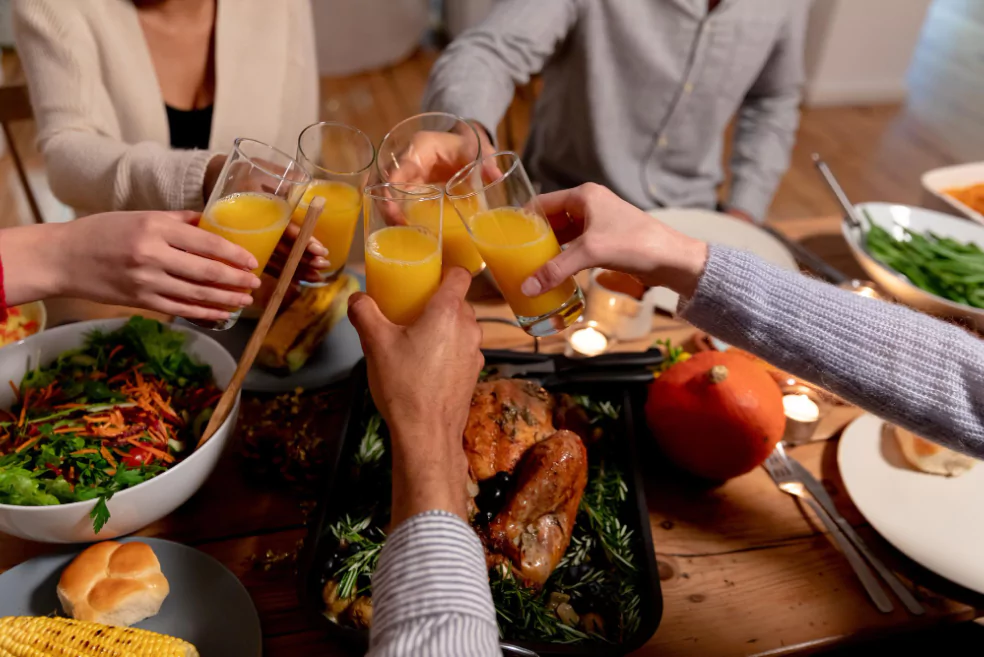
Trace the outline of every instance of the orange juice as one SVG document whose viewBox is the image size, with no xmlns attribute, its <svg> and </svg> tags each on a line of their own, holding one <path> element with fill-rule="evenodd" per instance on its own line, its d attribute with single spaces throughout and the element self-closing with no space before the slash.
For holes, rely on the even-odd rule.
<svg viewBox="0 0 984 657">
<path fill-rule="evenodd" d="M 359 215 L 362 208 L 362 193 L 354 187 L 343 182 L 315 180 L 308 188 L 293 213 L 292 220 L 297 225 L 302 225 L 310 203 L 316 196 L 324 198 L 325 204 L 314 231 L 314 236 L 329 252 L 328 257 L 333 272 L 342 268 L 347 261 Z"/>
<path fill-rule="evenodd" d="M 215 202 L 207 208 L 199 223 L 200 227 L 248 250 L 257 259 L 258 267 L 252 272 L 257 275 L 262 272 L 279 241 L 287 224 L 291 209 L 286 200 L 272 195 L 254 192 L 244 192 L 230 195 Z"/>
<path fill-rule="evenodd" d="M 423 230 L 409 226 L 390 226 L 378 230 L 370 235 L 366 241 L 366 291 L 376 302 L 385 316 L 395 323 L 405 325 L 410 323 L 420 315 L 430 298 L 439 287 L 441 279 L 441 253 L 437 237 Z"/>
<path fill-rule="evenodd" d="M 554 234 L 544 218 L 517 208 L 504 207 L 477 213 L 469 219 L 469 225 L 477 247 L 489 267 L 496 282 L 513 311 L 520 318 L 533 318 L 542 316 L 557 310 L 576 293 L 576 285 L 572 277 L 556 288 L 535 297 L 527 297 L 521 290 L 522 283 L 548 261 L 560 253 L 560 246 Z"/>
<path fill-rule="evenodd" d="M 474 275 L 481 271 L 484 264 L 482 258 L 455 208 L 446 196 L 442 199 L 443 211 L 443 233 L 442 237 L 443 265 L 446 268 L 457 266 L 464 268 Z M 436 233 L 438 232 L 438 208 L 436 202 L 408 203 L 407 212 L 408 219 L 411 224 L 425 227 Z"/>
</svg>

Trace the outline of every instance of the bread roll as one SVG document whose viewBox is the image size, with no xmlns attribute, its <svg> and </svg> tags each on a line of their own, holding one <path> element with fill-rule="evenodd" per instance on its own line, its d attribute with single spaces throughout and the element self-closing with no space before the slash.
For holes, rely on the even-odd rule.
<svg viewBox="0 0 984 657">
<path fill-rule="evenodd" d="M 904 429 L 897 427 L 893 427 L 895 435 L 903 455 L 912 467 L 923 472 L 951 477 L 963 474 L 970 470 L 977 461 L 972 458 L 951 450 L 919 437 Z"/>
<path fill-rule="evenodd" d="M 118 626 L 128 626 L 157 614 L 169 591 L 169 585 L 161 570 L 159 562 L 149 545 L 139 542 L 122 543 L 107 541 L 91 546 L 78 555 L 63 572 L 58 584 L 57 593 L 65 613 L 76 619 Z"/>
</svg>

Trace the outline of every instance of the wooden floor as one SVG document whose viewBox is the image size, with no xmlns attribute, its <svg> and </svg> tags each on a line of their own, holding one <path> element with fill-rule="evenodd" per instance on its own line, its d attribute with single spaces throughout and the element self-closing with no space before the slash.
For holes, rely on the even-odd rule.
<svg viewBox="0 0 984 657">
<path fill-rule="evenodd" d="M 918 182 L 924 170 L 965 161 L 984 160 L 984 33 L 984 4 L 978 0 L 938 0 L 931 11 L 910 73 L 911 96 L 905 105 L 804 109 L 790 168 L 777 193 L 769 214 L 773 220 L 835 214 L 836 206 L 812 166 L 810 155 L 818 151 L 827 161 L 853 200 L 879 200 L 921 205 L 932 204 Z M 403 63 L 378 71 L 342 78 L 322 79 L 322 117 L 355 124 L 378 142 L 392 124 L 416 112 L 436 52 L 424 49 Z M 47 221 L 56 221 L 71 216 L 49 191 L 41 159 L 33 145 L 35 130 L 32 121 L 14 125 L 16 146 L 28 162 L 30 181 Z M 31 221 L 27 204 L 7 154 L 0 158 L 0 227 Z M 520 89 L 507 118 L 499 128 L 500 143 L 515 150 L 523 147 L 534 89 Z M 15 56 L 7 51 L 2 59 L 8 85 L 24 80 Z"/>
</svg>

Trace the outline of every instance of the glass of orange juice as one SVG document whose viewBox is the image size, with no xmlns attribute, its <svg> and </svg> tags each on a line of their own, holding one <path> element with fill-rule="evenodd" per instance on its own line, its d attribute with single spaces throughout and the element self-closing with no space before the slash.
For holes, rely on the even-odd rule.
<svg viewBox="0 0 984 657">
<path fill-rule="evenodd" d="M 436 185 L 442 190 L 449 179 L 460 169 L 477 161 L 481 156 L 480 140 L 474 126 L 458 116 L 440 112 L 430 112 L 411 117 L 397 124 L 384 138 L 380 145 L 376 162 L 380 180 L 384 182 L 407 182 Z M 433 229 L 443 217 L 443 267 L 461 266 L 474 275 L 482 271 L 486 265 L 461 221 L 445 196 L 440 213 L 435 206 L 424 204 L 409 207 L 407 219 L 410 224 Z M 438 148 L 460 152 L 463 160 L 454 162 L 440 160 L 434 161 L 427 155 Z"/>
<path fill-rule="evenodd" d="M 397 183 L 383 183 L 365 188 L 364 214 L 366 290 L 389 320 L 405 326 L 417 318 L 440 285 L 442 273 L 442 214 L 444 194 L 438 187 L 428 185 Z M 407 220 L 415 213 L 426 212 L 438 218 L 433 225 L 414 225 Z"/>
<path fill-rule="evenodd" d="M 520 325 L 530 335 L 541 337 L 563 331 L 580 316 L 584 308 L 583 294 L 572 276 L 557 287 L 534 297 L 527 297 L 521 290 L 522 282 L 562 251 L 558 241 L 536 199 L 535 193 L 518 155 L 506 151 L 490 155 L 458 172 L 446 185 L 447 196 L 462 219 L 504 297 L 515 314 Z"/>
<path fill-rule="evenodd" d="M 292 157 L 270 146 L 251 139 L 238 138 L 224 165 L 199 222 L 199 227 L 224 238 L 246 249 L 256 258 L 259 266 L 252 272 L 258 276 L 263 271 L 282 236 L 294 209 L 310 181 L 310 177 Z M 216 330 L 226 330 L 234 326 L 242 311 L 233 308 L 231 317 L 223 322 L 194 322 L 200 326 Z"/>
<path fill-rule="evenodd" d="M 302 224 L 310 202 L 316 197 L 322 197 L 325 203 L 313 235 L 326 247 L 331 266 L 317 282 L 301 281 L 306 285 L 324 285 L 345 267 L 362 208 L 363 194 L 375 156 L 375 150 L 369 138 L 360 130 L 342 123 L 323 122 L 309 126 L 302 131 L 298 140 L 297 160 L 313 178 L 293 213 L 292 222 Z"/>
</svg>

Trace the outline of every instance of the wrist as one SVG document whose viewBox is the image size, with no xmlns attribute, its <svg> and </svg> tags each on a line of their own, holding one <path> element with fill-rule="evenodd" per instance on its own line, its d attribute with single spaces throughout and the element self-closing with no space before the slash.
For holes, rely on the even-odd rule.
<svg viewBox="0 0 984 657">
<path fill-rule="evenodd" d="M 688 298 L 693 295 L 705 268 L 708 256 L 708 246 L 705 242 L 676 233 L 677 238 L 667 243 L 666 256 L 655 272 L 654 278 L 680 295 Z"/>
<path fill-rule="evenodd" d="M 65 294 L 67 281 L 72 278 L 65 273 L 67 260 L 64 251 L 66 240 L 64 234 L 70 224 L 40 224 L 31 226 L 24 226 L 3 230 L 0 236 L 0 257 L 4 270 L 4 287 L 7 303 L 12 306 L 32 301 Z"/>
</svg>

